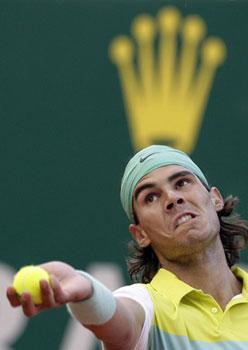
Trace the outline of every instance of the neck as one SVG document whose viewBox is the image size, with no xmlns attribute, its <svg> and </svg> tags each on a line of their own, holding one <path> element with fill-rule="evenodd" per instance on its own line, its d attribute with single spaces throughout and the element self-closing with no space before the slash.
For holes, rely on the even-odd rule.
<svg viewBox="0 0 248 350">
<path fill-rule="evenodd" d="M 222 244 L 218 239 L 217 246 L 215 249 L 210 249 L 204 250 L 204 253 L 200 252 L 201 253 L 191 254 L 176 261 L 170 261 L 166 260 L 161 262 L 161 266 L 175 274 L 180 279 L 194 288 L 200 289 L 205 293 L 211 295 L 217 302 L 223 310 L 224 310 L 228 302 L 237 294 L 241 293 L 242 287 L 242 283 L 237 279 L 228 266 Z"/>
</svg>

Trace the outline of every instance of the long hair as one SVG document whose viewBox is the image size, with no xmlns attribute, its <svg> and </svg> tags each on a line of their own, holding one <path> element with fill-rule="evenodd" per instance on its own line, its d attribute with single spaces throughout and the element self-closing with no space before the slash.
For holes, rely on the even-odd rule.
<svg viewBox="0 0 248 350">
<path fill-rule="evenodd" d="M 248 242 L 248 222 L 242 219 L 235 211 L 236 206 L 238 202 L 238 198 L 231 195 L 226 198 L 225 197 L 223 209 L 218 214 L 220 225 L 220 236 L 223 246 L 228 266 L 231 267 L 240 260 L 240 251 L 244 249 Z M 159 261 L 151 246 L 145 247 L 143 248 L 138 245 L 137 242 L 133 240 L 129 242 L 128 247 L 129 255 L 127 259 L 128 272 L 132 281 L 135 282 L 149 283 L 152 279 L 160 267 Z"/>
</svg>

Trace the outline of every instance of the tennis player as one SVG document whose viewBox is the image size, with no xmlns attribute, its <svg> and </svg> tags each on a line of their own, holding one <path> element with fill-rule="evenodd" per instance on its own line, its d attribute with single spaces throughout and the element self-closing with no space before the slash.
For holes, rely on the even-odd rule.
<svg viewBox="0 0 248 350">
<path fill-rule="evenodd" d="M 211 187 L 201 169 L 183 152 L 166 146 L 154 145 L 139 151 L 128 163 L 122 179 L 121 190 L 121 202 L 130 222 L 129 229 L 133 237 L 130 247 L 128 267 L 133 284 L 123 287 L 112 293 L 97 280 L 88 274 L 62 262 L 49 262 L 41 265 L 51 276 L 51 286 L 45 281 L 41 281 L 43 303 L 38 306 L 33 304 L 30 294 L 25 291 L 19 299 L 13 287 L 9 287 L 7 293 L 10 302 L 13 307 L 21 306 L 28 318 L 44 310 L 58 307 L 66 304 L 70 313 L 85 327 L 91 330 L 102 342 L 104 349 L 111 350 L 207 350 L 248 350 L 248 274 L 237 265 L 240 251 L 246 246 L 248 239 L 248 223 L 235 214 L 236 197 L 230 196 L 224 199 L 217 187 Z"/>
</svg>

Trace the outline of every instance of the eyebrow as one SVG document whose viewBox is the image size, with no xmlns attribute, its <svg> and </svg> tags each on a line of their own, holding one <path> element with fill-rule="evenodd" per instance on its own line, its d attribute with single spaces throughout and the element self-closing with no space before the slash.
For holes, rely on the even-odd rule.
<svg viewBox="0 0 248 350">
<path fill-rule="evenodd" d="M 172 182 L 178 178 L 190 175 L 193 176 L 195 175 L 192 172 L 188 171 L 180 171 L 175 173 L 174 173 L 168 177 L 166 181 L 167 183 L 171 183 Z M 145 190 L 149 188 L 151 188 L 155 187 L 156 184 L 153 182 L 149 182 L 142 185 L 136 189 L 134 194 L 134 198 L 137 202 L 137 199 L 140 193 Z"/>
</svg>

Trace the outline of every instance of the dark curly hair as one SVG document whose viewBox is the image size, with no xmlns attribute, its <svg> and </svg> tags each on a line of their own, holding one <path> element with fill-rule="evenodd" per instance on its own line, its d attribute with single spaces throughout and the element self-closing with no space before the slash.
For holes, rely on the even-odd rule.
<svg viewBox="0 0 248 350">
<path fill-rule="evenodd" d="M 248 242 L 248 222 L 240 218 L 240 216 L 234 211 L 238 202 L 238 198 L 231 195 L 226 198 L 225 197 L 223 209 L 218 214 L 220 225 L 220 236 L 224 249 L 227 262 L 230 268 L 231 267 L 240 260 L 240 251 L 244 249 Z M 137 242 L 133 240 L 129 242 L 128 247 L 129 255 L 127 259 L 128 272 L 132 281 L 135 282 L 149 283 L 160 267 L 159 261 L 151 246 L 141 248 L 137 243 Z M 137 217 L 136 217 L 135 220 L 137 224 Z"/>
</svg>

